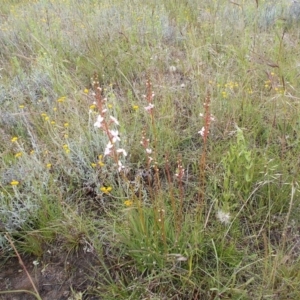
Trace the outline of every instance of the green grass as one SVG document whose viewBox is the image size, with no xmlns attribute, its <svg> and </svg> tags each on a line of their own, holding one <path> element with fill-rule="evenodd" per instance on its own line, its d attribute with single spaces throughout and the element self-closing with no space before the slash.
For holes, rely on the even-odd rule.
<svg viewBox="0 0 300 300">
<path fill-rule="evenodd" d="M 195 0 L 187 1 L 61 1 L 4 1 L 0 9 L 0 53 L 2 65 L 0 71 L 0 146 L 1 152 L 0 175 L 0 219 L 5 231 L 0 234 L 0 244 L 6 257 L 12 255 L 4 232 L 9 233 L 21 255 L 30 254 L 40 257 L 44 256 L 45 245 L 58 243 L 70 253 L 76 253 L 81 246 L 90 245 L 103 263 L 103 272 L 94 290 L 83 291 L 87 300 L 91 293 L 107 299 L 274 299 L 299 299 L 299 252 L 295 246 L 299 241 L 296 233 L 299 227 L 299 96 L 299 29 L 287 6 L 277 3 L 270 13 L 270 1 L 208 1 L 202 4 Z M 100 112 L 104 118 L 101 129 L 93 127 Z M 107 144 L 114 139 L 109 155 L 104 155 Z M 155 107 L 148 112 L 144 108 L 153 103 Z M 103 245 L 109 248 L 109 255 L 103 253 Z M 198 133 L 203 126 L 204 138 Z M 94 80 L 99 80 L 100 93 Z M 118 119 L 118 126 L 110 117 Z M 129 154 L 122 156 L 122 148 Z M 115 137 L 112 130 L 119 130 Z"/>
</svg>

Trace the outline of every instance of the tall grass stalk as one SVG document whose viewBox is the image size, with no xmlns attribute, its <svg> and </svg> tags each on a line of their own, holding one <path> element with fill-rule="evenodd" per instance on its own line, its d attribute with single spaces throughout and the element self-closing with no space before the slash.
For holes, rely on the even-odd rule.
<svg viewBox="0 0 300 300">
<path fill-rule="evenodd" d="M 207 149 L 207 144 L 209 133 L 211 121 L 212 119 L 210 111 L 210 104 L 211 98 L 210 93 L 208 93 L 205 99 L 205 101 L 203 105 L 204 107 L 204 125 L 201 130 L 199 132 L 202 138 L 203 142 L 202 146 L 202 150 L 199 162 L 199 172 L 200 176 L 199 181 L 199 186 L 198 205 L 198 209 L 201 211 L 205 205 L 206 187 L 206 171 L 207 165 L 206 167 Z"/>
</svg>

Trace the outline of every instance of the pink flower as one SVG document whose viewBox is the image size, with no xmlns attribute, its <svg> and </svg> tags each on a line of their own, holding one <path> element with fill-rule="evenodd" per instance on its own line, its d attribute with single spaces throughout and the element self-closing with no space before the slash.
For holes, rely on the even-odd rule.
<svg viewBox="0 0 300 300">
<path fill-rule="evenodd" d="M 145 108 L 146 111 L 151 112 L 154 107 L 155 106 L 151 103 L 148 103 L 150 104 L 146 107 Z"/>
</svg>

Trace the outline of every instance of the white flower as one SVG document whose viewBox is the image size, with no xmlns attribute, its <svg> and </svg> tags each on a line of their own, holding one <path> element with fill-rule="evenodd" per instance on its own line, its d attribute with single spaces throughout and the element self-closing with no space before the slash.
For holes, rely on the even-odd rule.
<svg viewBox="0 0 300 300">
<path fill-rule="evenodd" d="M 112 150 L 113 144 L 110 142 L 109 142 L 106 147 L 104 152 L 104 156 L 109 155 L 111 152 L 111 148 Z"/>
<path fill-rule="evenodd" d="M 177 261 L 187 261 L 188 259 L 188 258 L 183 256 L 179 256 L 178 258 L 177 256 Z"/>
<path fill-rule="evenodd" d="M 109 130 L 109 131 L 112 136 L 112 142 L 115 143 L 116 141 L 120 141 L 119 133 L 118 130 Z"/>
<path fill-rule="evenodd" d="M 176 171 L 175 176 L 178 177 L 180 176 L 182 178 L 184 176 L 185 170 L 182 168 L 180 168 L 180 169 Z"/>
<path fill-rule="evenodd" d="M 148 103 L 150 104 L 146 107 L 145 108 L 146 111 L 150 112 L 154 107 L 155 106 L 151 103 Z"/>
<path fill-rule="evenodd" d="M 38 260 L 34 260 L 33 263 L 34 266 L 40 265 L 39 264 Z"/>
<path fill-rule="evenodd" d="M 226 224 L 226 225 L 230 223 L 230 213 L 222 211 L 223 210 L 218 210 L 217 214 L 217 218 L 218 218 L 220 222 Z"/>
<path fill-rule="evenodd" d="M 147 148 L 146 151 L 147 154 L 151 154 L 152 153 L 152 149 Z"/>
<path fill-rule="evenodd" d="M 205 128 L 206 127 L 202 127 L 200 131 L 197 132 L 203 137 L 204 136 Z"/>
<path fill-rule="evenodd" d="M 98 115 L 97 120 L 94 124 L 94 128 L 95 127 L 101 128 L 102 126 L 102 122 L 103 124 L 104 118 L 100 115 Z"/>
<path fill-rule="evenodd" d="M 118 148 L 117 153 L 122 153 L 125 158 L 127 156 L 127 152 L 123 149 L 119 149 Z"/>
<path fill-rule="evenodd" d="M 120 172 L 124 167 L 121 161 L 118 161 L 118 171 Z"/>
<path fill-rule="evenodd" d="M 119 125 L 119 123 L 117 119 L 115 117 L 111 116 L 110 115 L 110 119 L 117 125 Z"/>
<path fill-rule="evenodd" d="M 177 70 L 175 66 L 171 65 L 169 68 L 169 72 L 172 73 L 176 72 L 176 70 Z"/>
</svg>

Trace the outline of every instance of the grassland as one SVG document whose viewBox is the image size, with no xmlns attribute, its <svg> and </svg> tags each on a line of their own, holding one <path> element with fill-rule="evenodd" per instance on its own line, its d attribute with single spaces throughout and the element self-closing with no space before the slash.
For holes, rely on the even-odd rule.
<svg viewBox="0 0 300 300">
<path fill-rule="evenodd" d="M 296 3 L 285 1 L 202 1 L 74 0 L 27 1 L 3 0 L 0 9 L 0 154 L 0 235 L 1 273 L 14 257 L 20 258 L 30 283 L 26 297 L 48 299 L 39 282 L 45 272 L 56 264 L 45 263 L 50 256 L 63 261 L 65 273 L 72 268 L 72 263 L 78 258 L 86 266 L 86 285 L 69 282 L 69 299 L 300 299 L 299 141 L 300 137 L 299 27 L 300 9 Z M 8 285 L 0 294 L 5 300 L 17 288 Z M 92 254 L 90 263 L 82 258 Z M 36 268 L 33 276 L 31 260 Z"/>
</svg>

